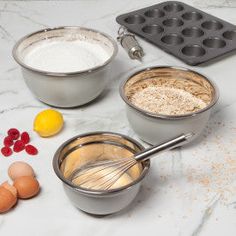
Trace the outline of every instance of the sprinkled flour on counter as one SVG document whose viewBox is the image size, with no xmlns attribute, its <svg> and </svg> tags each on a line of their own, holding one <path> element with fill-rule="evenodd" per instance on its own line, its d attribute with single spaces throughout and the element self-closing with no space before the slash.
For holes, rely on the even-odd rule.
<svg viewBox="0 0 236 236">
<path fill-rule="evenodd" d="M 136 106 L 146 111 L 158 114 L 171 115 L 181 115 L 197 111 L 206 107 L 206 103 L 200 99 L 194 96 L 190 93 L 181 89 L 167 87 L 149 86 L 141 90 L 135 92 L 129 100 Z"/>
<path fill-rule="evenodd" d="M 98 44 L 79 40 L 73 41 L 46 41 L 33 46 L 25 55 L 24 62 L 28 65 L 34 68 L 45 71 L 56 72 L 72 72 L 90 69 L 94 67 L 102 64 L 109 58 L 109 54 L 103 47 Z"/>
</svg>

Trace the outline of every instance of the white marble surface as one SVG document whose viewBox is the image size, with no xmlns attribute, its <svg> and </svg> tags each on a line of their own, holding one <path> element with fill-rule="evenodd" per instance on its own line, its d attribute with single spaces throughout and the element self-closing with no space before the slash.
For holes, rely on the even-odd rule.
<svg viewBox="0 0 236 236">
<path fill-rule="evenodd" d="M 235 53 L 211 64 L 194 68 L 210 77 L 219 87 L 221 96 L 218 104 L 214 110 L 211 119 L 202 139 L 189 147 L 163 154 L 159 159 L 153 160 L 150 173 L 143 183 L 142 189 L 133 204 L 125 210 L 117 214 L 101 218 L 93 217 L 82 212 L 73 207 L 65 195 L 61 184 L 53 172 L 51 163 L 54 152 L 61 143 L 74 135 L 89 131 L 104 130 L 110 130 L 123 133 L 137 138 L 129 126 L 125 116 L 124 105 L 118 94 L 118 86 L 122 78 L 130 71 L 146 65 L 169 65 L 186 66 L 182 62 L 140 39 L 146 55 L 143 63 L 128 60 L 126 53 L 120 48 L 119 53 L 113 65 L 110 83 L 105 92 L 96 102 L 78 109 L 61 109 L 66 122 L 65 127 L 62 133 L 52 138 L 46 139 L 39 138 L 32 130 L 32 122 L 35 115 L 46 106 L 35 99 L 27 88 L 21 75 L 19 67 L 12 58 L 11 51 L 16 40 L 28 33 L 48 26 L 77 25 L 95 28 L 105 32 L 115 37 L 118 26 L 115 21 L 116 16 L 131 10 L 151 5 L 160 1 L 146 0 L 117 1 L 113 0 L 82 0 L 78 1 L 0 1 L 0 137 L 1 141 L 8 128 L 17 127 L 30 132 L 32 136 L 32 142 L 40 149 L 39 156 L 33 157 L 26 156 L 23 152 L 7 158 L 0 156 L 0 183 L 7 179 L 6 171 L 10 163 L 19 160 L 24 160 L 30 163 L 35 169 L 42 188 L 40 195 L 32 200 L 19 201 L 16 208 L 6 214 L 0 215 L 0 235 L 8 236 L 17 235 L 111 235 L 152 235 L 185 236 L 195 235 L 236 236 L 236 88 L 235 71 L 236 57 Z M 224 19 L 236 24 L 236 0 L 190 0 L 185 2 Z"/>
</svg>

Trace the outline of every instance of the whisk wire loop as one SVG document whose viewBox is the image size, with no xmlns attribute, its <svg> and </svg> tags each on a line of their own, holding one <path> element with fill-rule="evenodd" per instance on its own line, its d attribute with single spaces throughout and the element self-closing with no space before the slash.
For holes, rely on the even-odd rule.
<svg viewBox="0 0 236 236">
<path fill-rule="evenodd" d="M 132 157 L 128 158 L 121 158 L 113 160 L 102 160 L 92 163 L 87 164 L 82 167 L 75 170 L 71 175 L 71 180 L 73 183 L 76 179 L 76 184 L 79 184 L 79 186 L 97 190 L 107 190 L 111 188 L 119 179 L 123 175 L 132 167 L 139 162 L 143 161 L 150 158 L 154 154 L 160 153 L 164 151 L 172 149 L 184 143 L 194 135 L 192 132 L 188 134 L 183 134 L 165 142 L 155 146 L 153 146 L 139 153 Z"/>
</svg>

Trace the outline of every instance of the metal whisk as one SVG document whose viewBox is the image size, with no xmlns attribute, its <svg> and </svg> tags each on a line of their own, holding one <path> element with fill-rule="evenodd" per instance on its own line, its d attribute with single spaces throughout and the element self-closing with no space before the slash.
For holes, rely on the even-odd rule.
<svg viewBox="0 0 236 236">
<path fill-rule="evenodd" d="M 181 144 L 185 143 L 190 138 L 194 135 L 190 133 L 188 134 L 183 134 L 174 138 L 170 140 L 155 146 L 153 146 L 143 151 L 138 153 L 130 158 L 121 158 L 113 160 L 105 160 L 97 161 L 93 163 L 89 163 L 77 169 L 71 174 L 70 179 L 72 182 L 76 180 L 79 186 L 84 187 L 91 189 L 98 190 L 107 190 L 111 188 L 121 176 L 125 174 L 129 169 L 139 162 L 150 158 L 154 154 L 160 153 L 174 148 Z"/>
</svg>

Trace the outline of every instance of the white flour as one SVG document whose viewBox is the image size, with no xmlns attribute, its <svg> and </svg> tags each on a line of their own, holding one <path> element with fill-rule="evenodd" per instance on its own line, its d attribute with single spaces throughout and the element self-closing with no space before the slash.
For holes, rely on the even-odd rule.
<svg viewBox="0 0 236 236">
<path fill-rule="evenodd" d="M 75 41 L 49 41 L 41 43 L 35 46 L 27 52 L 24 58 L 24 62 L 28 65 L 34 68 L 45 71 L 54 72 L 72 72 L 90 69 L 94 67 L 102 64 L 109 58 L 109 54 L 98 44 L 88 42 L 84 41 L 77 40 Z"/>
</svg>

